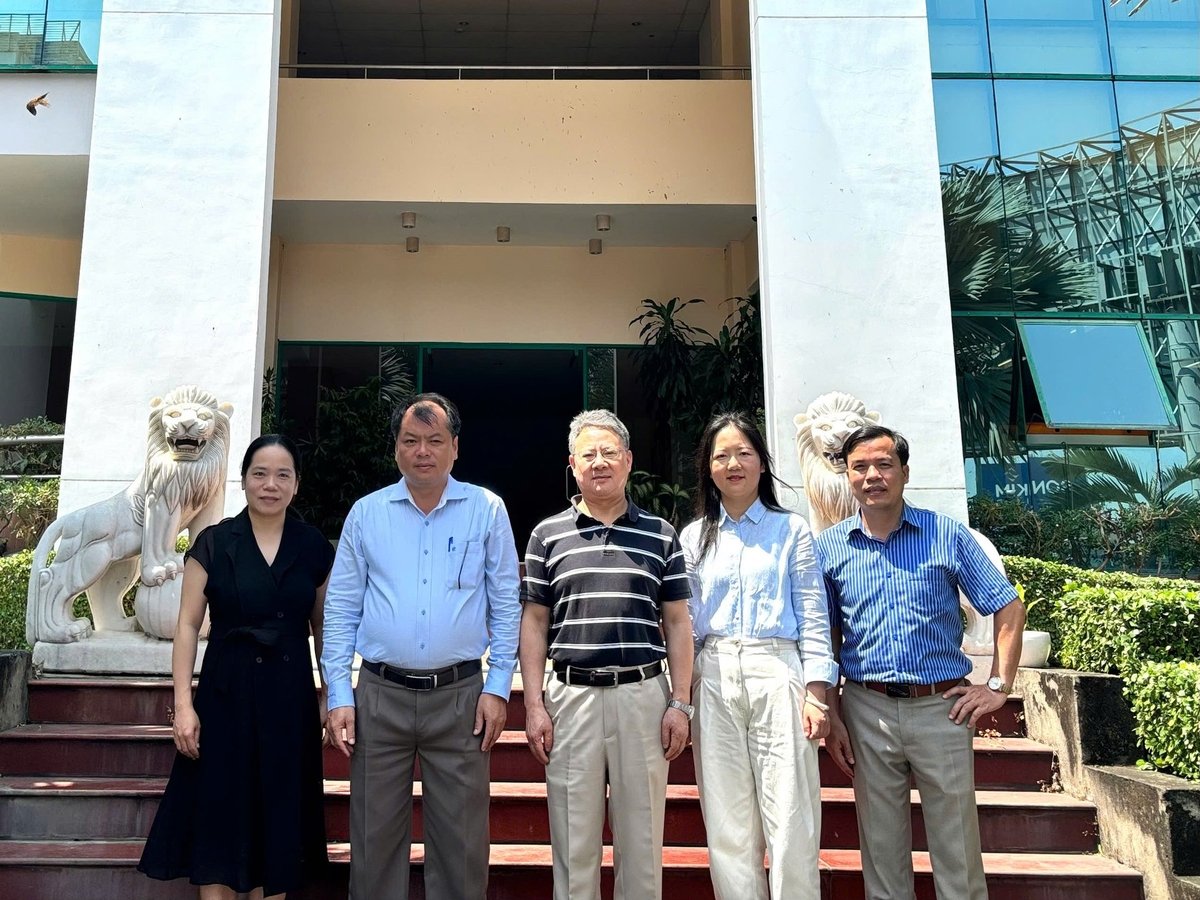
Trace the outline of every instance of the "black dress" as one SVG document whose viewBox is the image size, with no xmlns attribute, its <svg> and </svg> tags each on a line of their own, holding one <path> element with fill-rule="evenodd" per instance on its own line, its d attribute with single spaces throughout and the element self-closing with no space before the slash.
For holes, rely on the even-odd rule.
<svg viewBox="0 0 1200 900">
<path fill-rule="evenodd" d="M 323 808 L 322 755 L 317 693 L 314 687 L 308 642 L 309 622 L 317 588 L 325 581 L 333 561 L 333 549 L 317 530 L 289 516 L 274 563 L 268 566 L 255 540 L 247 511 L 202 531 L 187 554 L 206 570 L 211 632 L 193 704 L 200 720 L 200 753 L 197 761 L 178 753 L 138 868 L 156 880 L 189 877 L 193 884 L 223 884 L 243 893 L 261 886 L 267 896 L 299 888 L 327 863 Z"/>
</svg>

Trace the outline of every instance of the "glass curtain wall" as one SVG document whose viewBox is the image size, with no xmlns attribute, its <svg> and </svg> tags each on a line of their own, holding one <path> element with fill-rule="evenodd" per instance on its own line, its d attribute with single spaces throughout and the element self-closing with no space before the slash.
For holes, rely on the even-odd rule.
<svg viewBox="0 0 1200 900">
<path fill-rule="evenodd" d="M 1197 493 L 1198 485 L 1178 468 L 1200 457 L 1200 0 L 1160 0 L 1112 6 L 1105 0 L 927 0 L 959 394 L 969 494 L 1021 500 L 1037 508 L 1068 480 L 1087 489 L 1107 479 L 1129 495 Z M 1091 446 L 1030 441 L 1023 427 L 1034 399 L 1023 369 L 1018 321 L 1054 318 L 1137 321 L 1144 330 L 1179 429 L 1138 441 L 1099 437 Z M 1097 493 L 1084 490 L 1074 502 L 1092 502 Z"/>
<path fill-rule="evenodd" d="M 0 0 L 0 69 L 91 69 L 97 65 L 102 0 Z"/>
</svg>

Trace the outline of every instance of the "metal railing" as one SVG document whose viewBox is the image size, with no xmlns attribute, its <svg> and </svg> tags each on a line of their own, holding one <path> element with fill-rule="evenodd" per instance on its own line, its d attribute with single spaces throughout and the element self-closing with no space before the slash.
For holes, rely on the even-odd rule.
<svg viewBox="0 0 1200 900">
<path fill-rule="evenodd" d="M 0 448 L 52 444 L 63 444 L 65 440 L 65 435 L 44 435 L 0 437 Z M 58 479 L 61 474 L 53 473 L 51 474 L 0 474 L 0 480 L 20 480 L 24 479 L 37 480 L 45 480 Z"/>
<path fill-rule="evenodd" d="M 673 65 L 635 66 L 607 65 L 437 65 L 426 64 L 390 65 L 332 63 L 282 63 L 279 70 L 302 73 L 327 73 L 324 77 L 398 78 L 417 79 L 443 78 L 449 80 L 527 77 L 546 80 L 612 79 L 667 80 L 671 79 L 733 76 L 734 80 L 750 80 L 752 70 L 747 66 L 695 66 Z M 361 73 L 350 76 L 333 73 Z"/>
</svg>

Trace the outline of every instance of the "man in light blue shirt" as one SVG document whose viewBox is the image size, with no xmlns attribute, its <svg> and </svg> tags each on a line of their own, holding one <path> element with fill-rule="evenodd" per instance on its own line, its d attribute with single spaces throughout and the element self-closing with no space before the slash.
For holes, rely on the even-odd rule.
<svg viewBox="0 0 1200 900">
<path fill-rule="evenodd" d="M 408 898 L 414 763 L 420 760 L 425 847 L 425 896 L 433 900 L 482 900 L 486 892 L 489 849 L 489 752 L 503 728 L 515 664 L 520 617 L 518 564 L 511 526 L 502 499 L 482 488 L 456 481 L 449 475 L 458 452 L 459 414 L 452 402 L 437 394 L 421 394 L 397 408 L 391 420 L 401 481 L 358 500 L 346 519 L 326 594 L 322 667 L 329 690 L 328 731 L 336 748 L 351 758 L 351 899 Z M 356 650 L 363 660 L 357 687 L 352 688 L 351 665 Z M 480 657 L 490 648 L 487 678 L 482 678 Z"/>
</svg>

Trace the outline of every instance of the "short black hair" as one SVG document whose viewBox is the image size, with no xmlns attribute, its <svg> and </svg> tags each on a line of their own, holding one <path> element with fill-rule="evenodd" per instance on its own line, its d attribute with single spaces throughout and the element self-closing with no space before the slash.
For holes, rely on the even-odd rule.
<svg viewBox="0 0 1200 900">
<path fill-rule="evenodd" d="M 300 476 L 300 456 L 294 441 L 285 435 L 274 433 L 261 435 L 250 442 L 244 455 L 241 466 L 241 477 L 245 479 L 255 454 L 262 448 L 270 446 L 281 446 L 292 458 L 295 475 L 298 481 Z"/>
<path fill-rule="evenodd" d="M 428 392 L 415 395 L 406 399 L 396 406 L 392 413 L 390 423 L 393 442 L 397 441 L 404 416 L 411 408 L 417 420 L 431 427 L 439 423 L 432 407 L 440 407 L 445 413 L 451 437 L 457 437 L 461 429 L 461 418 L 458 410 L 454 403 L 439 393 Z"/>
<path fill-rule="evenodd" d="M 850 434 L 843 443 L 841 454 L 842 460 L 848 462 L 849 456 L 853 449 L 860 444 L 880 438 L 888 438 L 892 440 L 898 457 L 902 465 L 908 464 L 910 450 L 908 441 L 901 433 L 885 426 L 877 424 L 869 424 L 861 427 Z"/>
</svg>

